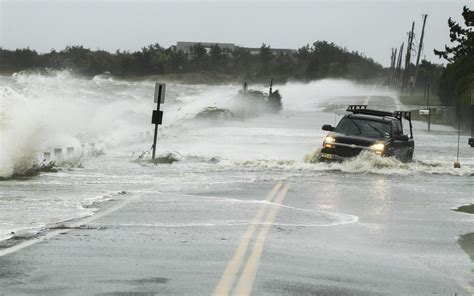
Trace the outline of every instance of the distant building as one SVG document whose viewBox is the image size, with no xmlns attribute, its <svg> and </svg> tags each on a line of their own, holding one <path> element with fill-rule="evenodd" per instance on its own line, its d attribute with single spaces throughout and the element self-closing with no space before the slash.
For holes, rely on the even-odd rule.
<svg viewBox="0 0 474 296">
<path fill-rule="evenodd" d="M 297 50 L 293 49 L 288 49 L 274 48 L 270 48 L 271 52 L 276 55 L 281 53 L 288 54 L 292 54 L 297 52 Z M 260 47 L 257 48 L 241 47 L 242 48 L 249 51 L 251 55 L 258 55 L 260 52 Z"/>
<path fill-rule="evenodd" d="M 202 46 L 209 52 L 212 46 L 218 45 L 221 49 L 229 51 L 234 51 L 235 47 L 235 44 L 231 43 L 201 42 L 188 42 L 178 41 L 176 45 L 176 49 L 177 51 L 181 51 L 185 53 L 190 53 L 192 49 L 192 47 L 198 44 Z"/>
<path fill-rule="evenodd" d="M 256 48 L 245 47 L 237 46 L 233 43 L 227 43 L 205 42 L 190 42 L 178 41 L 174 47 L 173 45 L 173 49 L 177 51 L 181 51 L 185 53 L 191 53 L 193 46 L 199 44 L 205 48 L 209 52 L 212 46 L 218 45 L 222 49 L 225 51 L 230 52 L 234 51 L 236 49 L 241 49 L 248 50 L 252 55 L 256 55 L 260 53 L 260 47 Z M 298 50 L 292 49 L 269 48 L 273 54 L 277 54 L 284 53 L 289 54 L 296 53 Z"/>
</svg>

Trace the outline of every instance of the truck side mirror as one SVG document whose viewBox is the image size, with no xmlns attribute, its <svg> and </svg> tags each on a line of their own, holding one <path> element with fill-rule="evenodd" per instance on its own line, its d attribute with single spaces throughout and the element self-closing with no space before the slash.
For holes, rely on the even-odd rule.
<svg viewBox="0 0 474 296">
<path fill-rule="evenodd" d="M 334 131 L 335 129 L 336 128 L 330 125 L 326 124 L 322 126 L 322 130 L 329 131 Z"/>
<path fill-rule="evenodd" d="M 396 135 L 394 138 L 394 139 L 399 141 L 403 141 L 405 142 L 409 140 L 409 139 L 408 135 L 404 135 L 402 134 L 400 135 Z"/>
</svg>

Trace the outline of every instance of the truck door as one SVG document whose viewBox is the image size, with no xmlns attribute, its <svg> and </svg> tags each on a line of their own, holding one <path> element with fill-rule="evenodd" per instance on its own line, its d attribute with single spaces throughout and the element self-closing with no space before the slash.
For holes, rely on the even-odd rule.
<svg viewBox="0 0 474 296">
<path fill-rule="evenodd" d="M 404 159 L 408 151 L 408 147 L 407 142 L 394 139 L 393 143 L 394 154 L 396 158 L 401 160 Z M 392 122 L 393 131 L 393 135 L 395 139 L 395 137 L 403 134 L 403 129 L 401 124 L 398 120 Z"/>
</svg>

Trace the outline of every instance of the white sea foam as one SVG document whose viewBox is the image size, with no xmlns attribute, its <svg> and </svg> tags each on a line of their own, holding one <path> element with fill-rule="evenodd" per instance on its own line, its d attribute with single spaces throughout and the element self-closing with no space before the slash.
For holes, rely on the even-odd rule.
<svg viewBox="0 0 474 296">
<path fill-rule="evenodd" d="M 387 175 L 400 175 L 404 176 L 416 174 L 431 174 L 461 176 L 474 176 L 474 165 L 470 163 L 465 164 L 459 169 L 454 168 L 451 161 L 434 160 L 430 161 L 415 160 L 407 163 L 402 162 L 392 157 L 381 157 L 367 151 L 362 153 L 356 157 L 348 159 L 342 162 L 318 162 L 318 156 L 321 148 L 317 148 L 304 156 L 303 161 L 285 160 L 267 160 L 263 159 L 233 162 L 238 165 L 248 167 L 253 167 L 265 169 L 276 169 L 288 171 L 325 172 L 337 171 L 349 173 L 367 173 Z"/>
</svg>

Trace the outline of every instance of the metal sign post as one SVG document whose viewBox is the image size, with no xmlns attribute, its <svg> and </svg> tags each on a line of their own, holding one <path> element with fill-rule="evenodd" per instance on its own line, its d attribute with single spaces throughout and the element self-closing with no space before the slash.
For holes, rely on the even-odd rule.
<svg viewBox="0 0 474 296">
<path fill-rule="evenodd" d="M 431 115 L 430 98 L 430 85 L 428 82 L 426 92 L 427 103 L 428 115 L 428 132 L 430 132 L 431 120 Z"/>
<path fill-rule="evenodd" d="M 243 89 L 242 106 L 242 121 L 246 120 L 245 119 L 245 108 L 246 98 L 248 87 L 248 86 L 247 82 L 244 82 Z"/>
<path fill-rule="evenodd" d="M 163 115 L 163 111 L 160 111 L 160 104 L 164 103 L 166 85 L 162 83 L 156 83 L 155 85 L 154 102 L 157 103 L 157 109 L 153 110 L 152 117 L 152 124 L 155 124 L 154 136 L 152 150 L 152 159 L 154 160 L 155 158 L 158 129 L 158 125 L 162 124 Z"/>
<path fill-rule="evenodd" d="M 454 168 L 461 168 L 461 165 L 459 161 L 459 155 L 460 143 L 461 125 L 461 120 L 459 117 L 458 126 L 458 135 L 457 148 L 457 152 L 456 161 L 454 163 Z"/>
<path fill-rule="evenodd" d="M 468 141 L 468 144 L 472 147 L 474 148 L 474 90 L 471 90 L 470 97 L 471 95 L 471 136 Z"/>
</svg>

